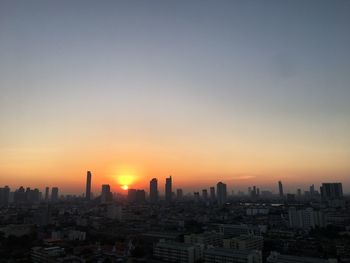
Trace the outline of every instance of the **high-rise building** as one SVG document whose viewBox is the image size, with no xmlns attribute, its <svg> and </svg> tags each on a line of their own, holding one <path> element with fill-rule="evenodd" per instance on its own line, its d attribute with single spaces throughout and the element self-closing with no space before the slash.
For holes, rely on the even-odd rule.
<svg viewBox="0 0 350 263">
<path fill-rule="evenodd" d="M 92 175 L 90 171 L 87 171 L 86 182 L 86 192 L 85 197 L 87 201 L 90 201 L 91 197 L 91 183 Z"/>
<path fill-rule="evenodd" d="M 156 178 L 153 178 L 150 182 L 150 202 L 155 203 L 158 201 L 158 182 Z"/>
<path fill-rule="evenodd" d="M 48 202 L 49 200 L 49 187 L 46 187 L 45 190 L 45 202 Z"/>
<path fill-rule="evenodd" d="M 205 202 L 208 198 L 208 194 L 207 189 L 203 189 L 202 192 L 202 197 L 204 201 L 205 199 Z"/>
<path fill-rule="evenodd" d="M 216 197 L 215 191 L 215 187 L 210 187 L 210 197 L 211 201 L 215 201 Z"/>
<path fill-rule="evenodd" d="M 178 189 L 177 188 L 176 193 L 177 200 L 181 200 L 183 197 L 183 190 L 182 189 Z"/>
<path fill-rule="evenodd" d="M 281 181 L 278 182 L 279 191 L 279 195 L 282 199 L 284 197 L 283 186 Z"/>
<path fill-rule="evenodd" d="M 105 184 L 103 185 L 102 186 L 101 199 L 101 203 L 103 204 L 108 203 L 112 201 L 112 194 L 110 190 L 110 186 L 109 184 Z"/>
<path fill-rule="evenodd" d="M 341 199 L 343 198 L 343 194 L 342 183 L 322 183 L 322 185 L 320 188 L 321 196 L 323 200 L 332 200 Z"/>
<path fill-rule="evenodd" d="M 51 192 L 51 202 L 58 202 L 58 198 L 59 200 L 58 195 L 59 197 L 58 193 L 59 191 L 58 187 L 52 187 Z"/>
<path fill-rule="evenodd" d="M 315 195 L 315 191 L 314 184 L 312 184 L 309 188 L 310 192 L 310 195 L 313 196 Z"/>
<path fill-rule="evenodd" d="M 221 182 L 217 183 L 217 201 L 219 205 L 222 205 L 226 203 L 227 195 L 226 184 L 225 184 Z"/>
<path fill-rule="evenodd" d="M 165 198 L 166 202 L 171 202 L 172 200 L 172 178 L 171 176 L 168 178 L 166 178 L 165 191 Z"/>
<path fill-rule="evenodd" d="M 0 205 L 7 205 L 9 203 L 10 189 L 8 186 L 3 187 L 5 188 L 0 188 Z"/>
</svg>

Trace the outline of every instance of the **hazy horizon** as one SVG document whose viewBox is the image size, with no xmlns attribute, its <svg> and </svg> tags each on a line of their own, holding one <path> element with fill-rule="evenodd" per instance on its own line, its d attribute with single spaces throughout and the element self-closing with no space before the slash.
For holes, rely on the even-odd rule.
<svg viewBox="0 0 350 263">
<path fill-rule="evenodd" d="M 236 191 L 253 185 L 276 191 L 279 179 L 283 182 L 287 191 L 327 182 L 342 182 L 346 194 L 350 188 L 350 1 L 153 1 L 39 1 L 31 2 L 10 0 L 0 2 L 0 185 L 41 187 L 56 186 L 68 193 L 84 193 L 86 170 L 92 170 L 94 191 L 100 191 L 100 184 L 110 184 L 115 192 L 125 183 L 131 187 L 148 189 L 149 179 L 158 177 L 160 189 L 164 187 L 165 177 L 171 174 L 174 178 L 174 186 L 199 190 L 223 181 Z"/>
</svg>

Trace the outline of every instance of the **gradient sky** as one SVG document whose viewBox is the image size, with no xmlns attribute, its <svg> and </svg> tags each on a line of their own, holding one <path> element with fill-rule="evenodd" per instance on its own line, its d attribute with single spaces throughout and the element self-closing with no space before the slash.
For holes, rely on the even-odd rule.
<svg viewBox="0 0 350 263">
<path fill-rule="evenodd" d="M 131 187 L 147 187 L 151 178 L 158 177 L 161 189 L 168 174 L 173 174 L 174 187 L 182 187 L 186 190 L 198 190 L 213 184 L 220 180 L 226 182 L 230 189 L 243 189 L 252 184 L 277 191 L 277 181 L 282 180 L 287 190 L 293 191 L 297 188 L 326 181 L 342 181 L 349 192 L 350 181 L 350 1 L 279 1 L 161 1 L 27 1 L 1 0 L 0 8 L 0 185 L 41 187 L 58 185 L 66 193 L 83 192 L 86 169 L 93 171 L 93 187 L 98 192 L 102 183 L 108 183 L 117 191 L 122 180 L 131 179 Z"/>
</svg>

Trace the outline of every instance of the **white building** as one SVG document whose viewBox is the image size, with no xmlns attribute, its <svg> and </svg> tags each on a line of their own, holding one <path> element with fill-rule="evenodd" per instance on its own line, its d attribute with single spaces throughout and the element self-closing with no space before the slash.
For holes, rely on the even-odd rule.
<svg viewBox="0 0 350 263">
<path fill-rule="evenodd" d="M 251 250 L 252 251 L 244 250 L 238 250 L 222 248 L 212 248 L 214 249 L 209 249 L 204 251 L 204 263 L 262 263 L 262 255 L 261 251 Z"/>
<path fill-rule="evenodd" d="M 267 259 L 267 263 L 337 263 L 337 260 L 335 259 L 323 259 L 311 257 L 304 257 L 288 255 L 283 255 L 276 252 L 271 252 L 268 258 Z"/>
<path fill-rule="evenodd" d="M 154 247 L 154 257 L 159 259 L 165 262 L 191 263 L 193 263 L 202 258 L 203 254 L 203 245 L 197 245 L 181 243 L 177 242 L 160 240 Z"/>
</svg>

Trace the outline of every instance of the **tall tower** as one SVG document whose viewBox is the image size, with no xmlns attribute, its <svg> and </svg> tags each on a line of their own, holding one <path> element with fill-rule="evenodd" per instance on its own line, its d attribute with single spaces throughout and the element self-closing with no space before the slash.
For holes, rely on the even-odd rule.
<svg viewBox="0 0 350 263">
<path fill-rule="evenodd" d="M 282 199 L 284 197 L 283 186 L 281 181 L 278 182 L 279 190 L 279 195 Z"/>
<path fill-rule="evenodd" d="M 166 202 L 171 202 L 172 198 L 172 178 L 171 176 L 168 178 L 166 178 L 165 191 L 165 198 Z"/>
<path fill-rule="evenodd" d="M 49 200 L 49 187 L 46 187 L 45 190 L 45 202 L 48 202 Z"/>
<path fill-rule="evenodd" d="M 90 201 L 91 197 L 91 183 L 92 175 L 90 171 L 87 171 L 86 182 L 86 192 L 85 197 L 87 201 Z"/>
<path fill-rule="evenodd" d="M 226 184 L 225 184 L 221 182 L 220 182 L 218 183 L 217 184 L 217 200 L 219 205 L 222 205 L 226 203 L 227 195 L 227 193 Z"/>
<path fill-rule="evenodd" d="M 58 202 L 58 191 L 59 191 L 58 187 L 52 187 L 51 194 L 51 201 L 54 202 Z"/>
<path fill-rule="evenodd" d="M 150 182 L 150 202 L 155 203 L 158 201 L 158 183 L 156 178 L 153 178 Z"/>
<path fill-rule="evenodd" d="M 216 197 L 215 191 L 215 187 L 213 186 L 214 187 L 210 187 L 210 195 L 211 201 L 215 201 Z"/>
</svg>

